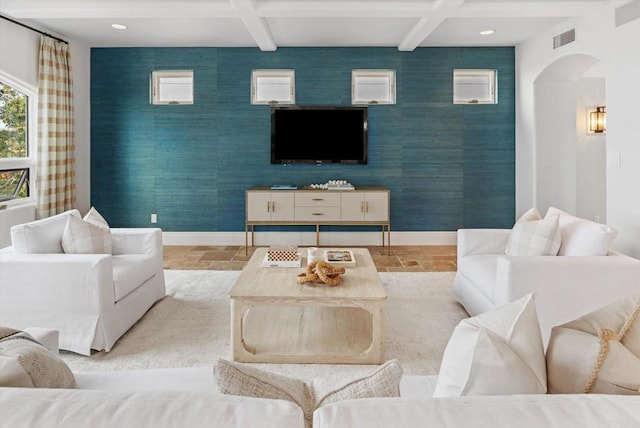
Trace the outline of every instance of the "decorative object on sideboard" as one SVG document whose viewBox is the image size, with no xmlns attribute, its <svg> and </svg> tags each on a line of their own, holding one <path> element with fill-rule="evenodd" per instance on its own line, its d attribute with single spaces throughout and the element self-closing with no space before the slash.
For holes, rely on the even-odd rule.
<svg viewBox="0 0 640 428">
<path fill-rule="evenodd" d="M 355 187 L 351 183 L 346 180 L 330 180 L 323 184 L 310 184 L 308 187 L 311 189 L 338 190 L 355 190 Z"/>
</svg>

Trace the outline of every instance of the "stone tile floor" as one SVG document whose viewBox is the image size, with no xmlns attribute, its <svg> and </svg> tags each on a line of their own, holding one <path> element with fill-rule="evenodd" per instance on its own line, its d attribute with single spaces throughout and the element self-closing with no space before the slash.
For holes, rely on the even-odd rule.
<svg viewBox="0 0 640 428">
<path fill-rule="evenodd" d="M 389 253 L 387 247 L 375 246 L 367 246 L 379 272 L 421 272 L 456 271 L 456 246 L 392 246 Z M 164 265 L 166 269 L 234 270 L 241 270 L 252 255 L 254 248 L 249 248 L 246 256 L 244 246 L 164 246 Z"/>
</svg>

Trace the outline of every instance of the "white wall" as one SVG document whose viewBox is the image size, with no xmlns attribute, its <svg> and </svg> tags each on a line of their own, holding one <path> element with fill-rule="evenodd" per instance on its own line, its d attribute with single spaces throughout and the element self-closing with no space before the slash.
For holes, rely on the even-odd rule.
<svg viewBox="0 0 640 428">
<path fill-rule="evenodd" d="M 74 93 L 76 164 L 76 207 L 84 214 L 90 207 L 90 104 L 89 100 L 90 78 L 90 50 L 87 44 L 64 38 L 70 42 L 74 83 Z M 40 34 L 4 20 L 0 20 L 0 70 L 16 79 L 35 87 L 38 87 L 38 55 L 40 39 Z M 14 209 L 10 208 L 0 211 L 0 248 L 10 244 L 8 231 L 11 225 L 33 220 L 34 210 L 22 207 Z"/>
<path fill-rule="evenodd" d="M 535 90 L 536 143 L 535 147 L 536 173 L 535 180 L 536 188 L 535 205 L 543 215 L 550 206 L 557 207 L 566 211 L 575 213 L 576 205 L 576 138 L 575 119 L 577 88 L 576 82 L 562 81 L 545 81 L 536 83 Z"/>
<path fill-rule="evenodd" d="M 610 45 L 607 52 L 611 59 L 607 61 L 607 81 L 606 85 L 607 99 L 607 155 L 609 162 L 607 169 L 607 221 L 619 230 L 617 241 L 619 248 L 630 253 L 636 257 L 640 257 L 640 110 L 640 18 L 616 29 L 610 37 Z M 617 166 L 614 161 L 620 153 L 621 164 Z"/>
<path fill-rule="evenodd" d="M 557 179 L 544 181 L 541 176 L 547 172 L 536 164 L 537 142 L 541 137 L 536 129 L 537 119 L 535 82 L 544 70 L 565 57 L 580 55 L 602 61 L 606 74 L 607 131 L 606 138 L 606 222 L 620 231 L 615 244 L 616 249 L 640 258 L 640 155 L 640 123 L 637 104 L 640 97 L 640 19 L 615 28 L 615 9 L 611 6 L 596 14 L 571 21 L 516 46 L 517 89 L 516 120 L 516 203 L 517 216 L 536 204 L 538 196 L 549 200 L 554 188 L 537 189 L 538 184 L 553 186 L 555 180 L 567 189 L 566 183 L 570 183 L 578 173 L 576 165 L 565 170 L 554 168 Z M 552 49 L 552 37 L 571 28 L 576 28 L 576 41 L 555 50 Z M 561 202 L 567 206 L 574 204 L 576 196 L 569 196 Z M 612 161 L 617 153 L 621 154 L 621 166 L 613 166 Z M 570 125 L 574 126 L 580 120 L 574 111 Z M 557 131 L 561 135 L 566 131 L 565 124 Z M 577 137 L 573 144 L 578 144 Z"/>
<path fill-rule="evenodd" d="M 577 169 L 576 215 L 604 223 L 607 222 L 606 213 L 606 133 L 595 133 L 588 131 L 588 114 L 598 106 L 606 106 L 605 88 L 606 82 L 604 77 L 583 77 L 577 83 L 578 95 L 577 100 L 576 119 L 577 149 L 576 157 Z"/>
</svg>

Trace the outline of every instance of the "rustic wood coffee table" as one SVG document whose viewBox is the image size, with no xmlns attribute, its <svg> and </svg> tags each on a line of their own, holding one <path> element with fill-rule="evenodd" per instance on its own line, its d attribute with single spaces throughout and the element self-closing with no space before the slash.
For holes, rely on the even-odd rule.
<svg viewBox="0 0 640 428">
<path fill-rule="evenodd" d="M 352 249 L 356 260 L 356 267 L 347 267 L 339 286 L 309 283 L 300 286 L 296 280 L 297 274 L 305 271 L 307 260 L 303 258 L 301 268 L 261 267 L 268 248 L 257 248 L 229 294 L 231 305 L 231 344 L 234 361 L 273 363 L 378 364 L 382 362 L 382 352 L 384 304 L 387 296 L 372 259 L 367 249 Z"/>
</svg>

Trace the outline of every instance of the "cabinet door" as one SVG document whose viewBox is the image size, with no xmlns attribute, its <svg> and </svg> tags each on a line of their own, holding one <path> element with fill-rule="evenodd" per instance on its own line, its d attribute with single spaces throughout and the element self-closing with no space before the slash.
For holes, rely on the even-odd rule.
<svg viewBox="0 0 640 428">
<path fill-rule="evenodd" d="M 365 221 L 389 221 L 389 193 L 387 192 L 371 191 L 373 192 L 366 192 L 364 196 L 365 201 L 364 204 L 364 213 Z"/>
<path fill-rule="evenodd" d="M 348 221 L 359 222 L 364 221 L 364 204 L 365 196 L 364 192 L 350 191 L 341 193 L 341 221 Z"/>
<path fill-rule="evenodd" d="M 290 191 L 278 191 L 276 192 L 271 192 L 271 209 L 270 213 L 271 217 L 271 221 L 294 221 L 294 192 Z"/>
<path fill-rule="evenodd" d="M 246 193 L 246 221 L 271 221 L 271 193 L 268 191 L 251 191 Z"/>
</svg>

